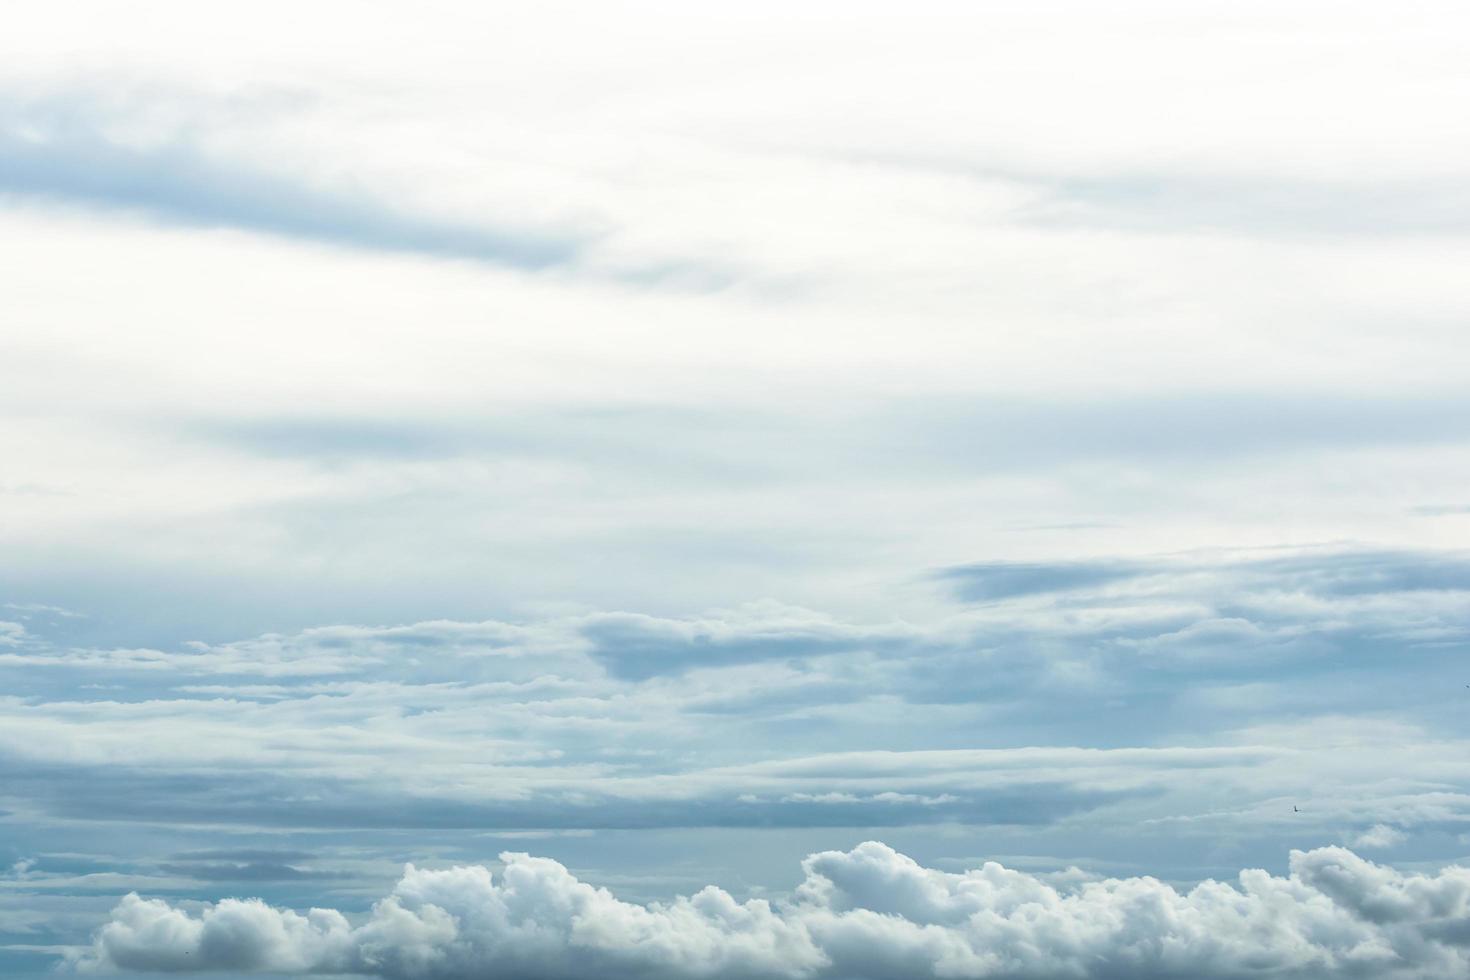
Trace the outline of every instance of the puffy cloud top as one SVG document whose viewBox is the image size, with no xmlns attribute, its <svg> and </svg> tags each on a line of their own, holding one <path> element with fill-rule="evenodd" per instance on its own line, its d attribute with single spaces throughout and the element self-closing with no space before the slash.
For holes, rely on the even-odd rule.
<svg viewBox="0 0 1470 980">
<path fill-rule="evenodd" d="M 289 974 L 359 973 L 404 980 L 441 980 L 493 976 L 556 980 L 575 978 L 850 978 L 1196 978 L 1262 976 L 1300 978 L 1463 976 L 1470 967 L 1470 869 L 1450 866 L 1435 875 L 1405 874 L 1335 847 L 1292 853 L 1288 877 L 1245 869 L 1236 885 L 1209 880 L 1184 893 L 1152 877 L 1058 883 L 991 863 L 960 874 L 926 868 L 881 843 L 867 842 L 847 852 L 828 851 L 806 858 L 804 880 L 787 902 L 741 901 L 713 886 L 666 904 L 637 905 L 581 881 L 555 861 L 507 852 L 499 878 L 479 865 L 432 872 L 409 865 L 396 888 L 357 926 L 335 910 L 313 909 L 303 915 L 252 900 L 225 899 L 196 916 L 158 900 L 127 895 L 77 965 L 80 969 L 264 971 Z"/>
</svg>

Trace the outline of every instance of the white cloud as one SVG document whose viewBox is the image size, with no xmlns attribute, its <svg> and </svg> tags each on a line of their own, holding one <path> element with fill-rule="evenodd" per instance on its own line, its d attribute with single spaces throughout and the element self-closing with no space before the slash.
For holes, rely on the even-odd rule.
<svg viewBox="0 0 1470 980">
<path fill-rule="evenodd" d="M 49 616 L 70 619 L 85 618 L 83 614 L 62 607 L 39 603 L 8 603 L 0 604 L 0 608 L 12 610 L 25 614 L 45 614 Z"/>
<path fill-rule="evenodd" d="M 1354 837 L 1351 842 L 1354 847 L 1363 848 L 1390 848 L 1402 843 L 1407 839 L 1407 835 L 1399 829 L 1387 824 L 1379 823 Z"/>
<path fill-rule="evenodd" d="M 593 976 L 682 980 L 686 978 L 877 978 L 1234 977 L 1452 977 L 1470 967 L 1470 869 L 1452 866 L 1432 875 L 1401 873 L 1336 847 L 1292 852 L 1288 877 L 1244 869 L 1235 885 L 1208 880 L 1184 892 L 1150 877 L 1056 883 L 993 863 L 959 874 L 926 868 L 880 843 L 868 842 L 847 852 L 827 851 L 806 858 L 803 881 L 788 901 L 740 901 L 715 886 L 667 903 L 634 905 L 579 880 L 555 861 L 507 852 L 503 873 L 476 866 L 430 871 L 409 866 L 397 886 L 357 926 L 335 910 L 314 909 L 303 915 L 252 900 L 224 900 L 194 915 L 166 903 L 129 894 L 75 965 L 81 969 L 270 971 L 290 974 L 355 972 L 385 977 L 447 980 L 494 975 L 556 980 Z"/>
<path fill-rule="evenodd" d="M 67 489 L 15 499 L 0 544 L 23 578 L 104 576 L 107 590 L 174 593 L 180 580 L 264 610 L 248 629 L 272 630 L 289 596 L 316 607 L 366 589 L 423 591 L 392 616 L 484 615 L 479 595 L 686 611 L 761 593 L 824 606 L 867 603 L 852 587 L 937 562 L 1022 553 L 1037 540 L 1003 526 L 1098 522 L 1086 545 L 1151 548 L 1345 535 L 1426 541 L 1443 532 L 1403 508 L 1454 497 L 1465 466 L 1443 452 L 1323 465 L 1312 456 L 1186 478 L 1155 463 L 1061 474 L 1053 463 L 1078 445 L 999 410 L 951 432 L 903 431 L 895 440 L 1001 468 L 1014 453 L 977 450 L 976 437 L 996 430 L 1060 450 L 1028 480 L 908 469 L 881 446 L 860 447 L 856 481 L 830 430 L 801 425 L 822 415 L 857 433 L 889 396 L 1009 395 L 1052 400 L 1215 389 L 1346 398 L 1465 389 L 1456 325 L 1464 319 L 1464 144 L 1438 122 L 1454 109 L 1452 29 L 1419 32 L 1365 10 L 1326 16 L 1075 4 L 1066 14 L 933 4 L 924 16 L 876 4 L 840 24 L 763 8 L 497 13 L 445 2 L 411 25 L 388 11 L 330 4 L 291 17 L 298 44 L 284 46 L 259 11 L 202 17 L 190 4 L 156 3 L 149 18 L 120 17 L 104 3 L 83 18 L 30 6 L 0 45 L 5 138 L 15 147 L 51 134 L 30 181 L 12 172 L 0 259 L 24 271 L 28 289 L 0 299 L 8 333 L 0 455 L 27 463 L 6 486 Z M 303 412 L 372 426 L 376 417 L 480 425 L 527 406 L 599 411 L 632 403 L 695 406 L 751 423 L 717 454 L 733 480 L 719 493 L 646 477 L 646 456 L 679 456 L 706 434 L 655 422 L 635 440 L 652 452 L 595 457 L 580 446 L 533 464 L 482 445 L 467 460 L 258 458 L 177 435 L 224 409 L 305 427 Z M 318 245 L 353 235 L 409 246 L 445 223 L 595 228 L 586 260 L 601 273 L 732 268 L 737 287 L 699 297 Z M 208 224 L 153 227 L 36 202 L 90 202 L 109 187 L 124 209 Z M 1204 455 L 1219 447 L 1200 417 L 1237 415 L 1206 404 L 1202 412 L 1155 411 Z M 711 539 L 709 514 L 756 559 L 732 562 Z M 618 573 L 590 582 L 579 566 L 593 549 Z M 1348 232 L 1304 242 L 1278 232 L 1295 224 Z M 1385 233 L 1426 212 L 1434 237 Z M 371 203 L 364 217 L 304 192 Z M 776 441 L 759 412 L 795 425 Z M 1256 435 L 1291 432 L 1271 411 Z M 1345 420 L 1330 437 L 1376 429 Z M 767 478 L 794 472 L 807 493 Z"/>
</svg>

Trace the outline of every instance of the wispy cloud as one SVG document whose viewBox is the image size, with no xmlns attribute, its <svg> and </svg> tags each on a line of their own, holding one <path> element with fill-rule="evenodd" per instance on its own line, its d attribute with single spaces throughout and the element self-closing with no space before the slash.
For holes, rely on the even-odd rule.
<svg viewBox="0 0 1470 980">
<path fill-rule="evenodd" d="M 1244 557 L 1226 552 L 1210 555 L 1185 555 L 1146 560 L 1105 560 L 1050 563 L 984 562 L 952 567 L 938 572 L 939 579 L 953 584 L 959 599 L 981 601 L 1069 592 L 1147 579 L 1154 590 L 1171 588 L 1203 592 L 1204 580 L 1226 608 L 1258 592 L 1301 593 L 1327 598 L 1414 592 L 1462 592 L 1470 590 L 1470 556 L 1452 552 L 1363 551 L 1326 549 L 1282 555 L 1260 554 Z"/>
<path fill-rule="evenodd" d="M 464 219 L 429 215 L 402 201 L 339 182 L 331 185 L 283 169 L 277 173 L 248 162 L 233 161 L 204 149 L 194 128 L 183 126 L 144 138 L 122 138 L 114 134 L 142 116 L 145 106 L 118 106 L 118 117 L 109 118 L 94 99 L 69 95 L 26 101 L 0 100 L 0 193 L 131 212 L 157 220 L 195 226 L 235 228 L 341 246 L 480 261 L 533 271 L 575 263 L 591 239 L 583 233 L 522 228 L 487 215 Z"/>
<path fill-rule="evenodd" d="M 835 156 L 857 164 L 970 179 L 990 185 L 1007 185 L 1020 191 L 1012 220 L 1041 227 L 1103 229 L 1175 235 L 1227 234 L 1266 238 L 1318 238 L 1408 236 L 1456 237 L 1470 232 L 1470 184 L 1457 178 L 1409 179 L 1391 174 L 1309 180 L 1291 172 L 1265 173 L 1210 171 L 1207 165 L 1175 165 L 1156 169 L 1098 166 L 1068 168 L 1064 159 L 1028 169 L 998 166 L 965 154 L 921 157 L 890 152 L 843 152 Z"/>
</svg>

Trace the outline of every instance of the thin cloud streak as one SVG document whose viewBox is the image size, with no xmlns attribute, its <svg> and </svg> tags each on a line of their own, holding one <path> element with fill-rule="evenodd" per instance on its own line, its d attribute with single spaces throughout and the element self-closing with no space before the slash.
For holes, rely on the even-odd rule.
<svg viewBox="0 0 1470 980">
<path fill-rule="evenodd" d="M 227 228 L 337 247 L 479 263 L 530 273 L 560 273 L 639 289 L 692 293 L 718 292 L 749 281 L 765 296 L 791 296 L 800 288 L 796 278 L 761 277 L 727 263 L 688 255 L 620 254 L 607 246 L 614 230 L 604 218 L 589 218 L 584 206 L 575 220 L 533 222 L 473 211 L 463 214 L 434 213 L 354 177 L 349 163 L 343 175 L 327 180 L 208 149 L 206 119 L 238 114 L 241 108 L 230 101 L 211 105 L 175 92 L 152 91 L 136 104 L 67 89 L 45 98 L 0 97 L 0 197 L 139 216 L 158 223 L 200 228 Z M 165 136 L 117 136 L 134 128 L 149 129 L 149 109 L 169 108 L 191 120 Z"/>
<path fill-rule="evenodd" d="M 576 265 L 590 243 L 590 238 L 426 217 L 378 197 L 319 187 L 214 161 L 183 141 L 148 147 L 127 146 L 86 130 L 28 139 L 12 131 L 0 135 L 0 193 L 70 204 L 132 212 L 160 221 L 192 226 L 233 228 L 338 246 L 483 262 L 531 271 Z"/>
</svg>

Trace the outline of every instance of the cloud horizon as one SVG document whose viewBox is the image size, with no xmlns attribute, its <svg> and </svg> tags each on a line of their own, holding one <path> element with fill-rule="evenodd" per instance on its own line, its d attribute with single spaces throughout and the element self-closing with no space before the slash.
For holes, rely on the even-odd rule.
<svg viewBox="0 0 1470 980">
<path fill-rule="evenodd" d="M 501 854 L 502 871 L 472 865 L 425 871 L 409 864 L 395 888 L 355 924 L 336 909 L 313 908 L 304 915 L 251 899 L 226 899 L 191 912 L 131 893 L 116 906 L 89 949 L 69 959 L 74 970 L 370 975 L 391 980 L 462 980 L 491 974 L 554 980 L 596 977 L 652 980 L 893 980 L 1090 977 L 1175 978 L 1315 978 L 1448 976 L 1470 965 L 1470 868 L 1451 866 L 1432 874 L 1401 873 L 1338 846 L 1291 852 L 1287 877 L 1243 869 L 1234 885 L 1209 879 L 1183 890 L 1154 878 L 1099 878 L 1074 869 L 1040 877 L 990 862 L 959 874 L 926 868 L 881 843 L 868 841 L 845 852 L 819 852 L 802 861 L 803 880 L 788 898 L 738 900 L 714 885 L 666 902 L 638 906 L 580 880 L 558 862 L 511 851 Z"/>
</svg>

